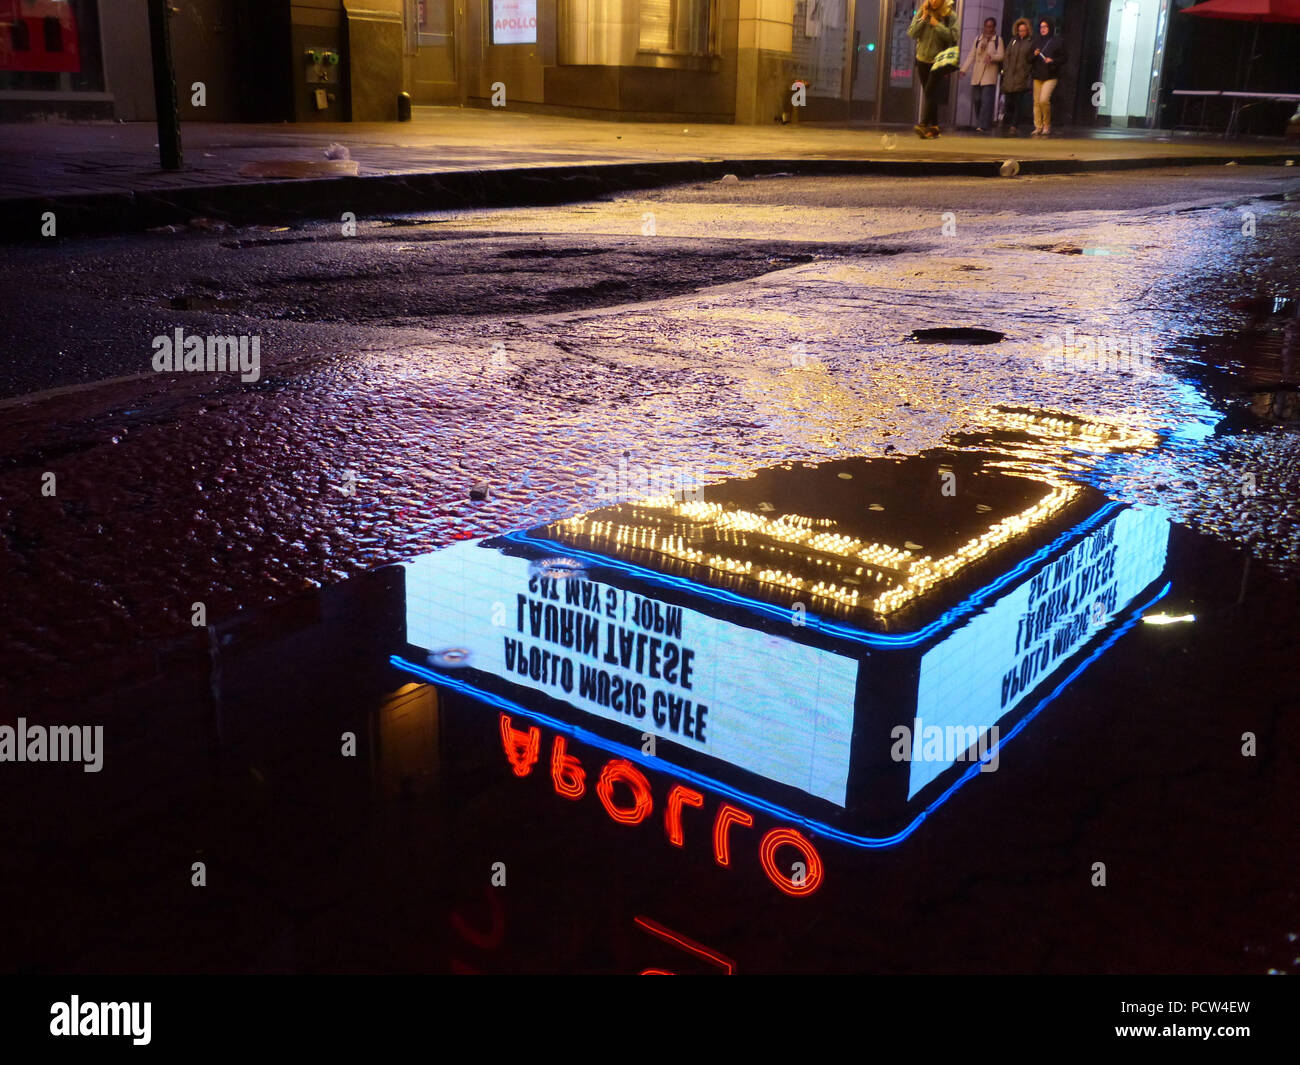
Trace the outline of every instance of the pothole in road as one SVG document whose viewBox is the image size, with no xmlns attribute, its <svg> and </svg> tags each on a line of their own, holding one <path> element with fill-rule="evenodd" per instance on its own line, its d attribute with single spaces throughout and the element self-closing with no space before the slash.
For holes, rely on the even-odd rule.
<svg viewBox="0 0 1300 1065">
<path fill-rule="evenodd" d="M 245 238 L 221 242 L 221 247 L 234 250 L 250 248 L 256 248 L 316 242 L 318 238 L 313 235 L 273 238 Z"/>
<path fill-rule="evenodd" d="M 495 258 L 509 260 L 534 259 L 552 259 L 561 258 L 584 257 L 603 254 L 606 249 L 598 248 L 554 248 L 540 247 L 538 248 L 517 248 L 498 253 Z"/>
<path fill-rule="evenodd" d="M 386 243 L 360 240 L 351 255 L 328 250 L 310 258 L 311 271 L 303 271 L 304 260 L 287 252 L 283 259 L 271 250 L 254 281 L 248 271 L 223 270 L 197 292 L 172 292 L 157 301 L 168 310 L 241 314 L 248 317 L 280 320 L 417 325 L 430 319 L 497 315 L 506 307 L 514 314 L 550 313 L 656 300 L 743 281 L 825 257 L 868 254 L 876 250 L 743 241 L 713 244 L 655 242 L 653 248 L 624 241 L 598 241 L 588 245 L 538 246 L 532 236 L 503 245 L 499 239 L 449 243 L 438 241 L 394 247 Z M 397 254 L 412 249 L 419 255 Z"/>
<path fill-rule="evenodd" d="M 181 295 L 172 297 L 163 297 L 158 302 L 169 309 L 187 311 L 223 311 L 241 308 L 246 301 L 238 298 L 228 297 L 215 297 L 195 295 Z"/>
<path fill-rule="evenodd" d="M 1005 334 L 994 330 L 976 327 L 938 327 L 913 330 L 907 337 L 910 341 L 940 343 L 985 345 L 999 342 L 1005 338 Z"/>
</svg>

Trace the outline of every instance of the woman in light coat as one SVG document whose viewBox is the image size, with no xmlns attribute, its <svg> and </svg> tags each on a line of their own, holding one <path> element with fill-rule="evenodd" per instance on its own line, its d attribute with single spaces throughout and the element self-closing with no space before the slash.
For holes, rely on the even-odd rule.
<svg viewBox="0 0 1300 1065">
<path fill-rule="evenodd" d="M 963 74 L 970 70 L 973 109 L 975 113 L 976 132 L 981 133 L 992 130 L 999 72 L 1005 53 L 1003 42 L 996 32 L 997 22 L 991 17 L 984 20 L 981 34 L 977 36 L 961 68 Z"/>
</svg>

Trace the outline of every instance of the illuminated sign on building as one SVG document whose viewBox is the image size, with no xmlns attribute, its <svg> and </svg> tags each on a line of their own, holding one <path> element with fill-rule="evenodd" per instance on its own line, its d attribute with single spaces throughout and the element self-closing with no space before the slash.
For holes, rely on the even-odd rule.
<svg viewBox="0 0 1300 1065">
<path fill-rule="evenodd" d="M 537 7 L 536 0 L 491 0 L 492 40 L 493 45 L 514 44 L 534 44 L 537 39 Z"/>
<path fill-rule="evenodd" d="M 1085 483 L 1064 479 L 1042 460 L 1057 448 L 1146 449 L 1156 440 L 1135 430 L 1046 415 L 1000 412 L 987 451 L 938 449 L 909 458 L 788 463 L 704 489 L 702 499 L 645 498 L 487 541 L 466 541 L 406 564 L 407 654 L 394 663 L 616 756 L 675 776 L 693 794 L 709 791 L 855 846 L 875 847 L 900 842 L 960 783 L 1005 764 L 1000 748 L 1134 623 L 1138 614 L 1168 590 L 1155 590 L 1167 560 L 1168 520 L 1160 509 L 1122 506 Z M 607 812 L 615 819 L 649 817 L 635 779 L 616 766 L 598 796 L 632 792 Z M 562 738 L 551 753 L 556 791 L 577 794 Z"/>
<path fill-rule="evenodd" d="M 80 36 L 74 5 L 63 0 L 5 0 L 0 0 L 0 71 L 40 72 L 45 73 L 66 72 L 73 73 L 81 71 Z"/>
<path fill-rule="evenodd" d="M 1164 567 L 1169 523 L 1161 511 L 1143 508 L 1123 510 L 1052 563 L 1021 583 L 978 616 L 926 651 L 921 660 L 915 720 L 937 728 L 984 731 L 1014 709 L 1024 696 L 1107 625 L 1120 610 L 1160 575 Z M 949 767 L 950 760 L 910 759 L 909 799 Z M 914 725 L 911 741 L 915 744 L 922 728 Z"/>
<path fill-rule="evenodd" d="M 842 806 L 845 798 L 858 664 L 854 659 L 797 643 L 594 580 L 541 576 L 528 559 L 469 540 L 410 562 L 407 577 L 408 642 L 429 649 L 459 648 L 467 653 L 464 664 L 537 690 L 583 711 L 700 752 Z M 767 667 L 776 659 L 783 664 L 778 671 Z"/>
</svg>

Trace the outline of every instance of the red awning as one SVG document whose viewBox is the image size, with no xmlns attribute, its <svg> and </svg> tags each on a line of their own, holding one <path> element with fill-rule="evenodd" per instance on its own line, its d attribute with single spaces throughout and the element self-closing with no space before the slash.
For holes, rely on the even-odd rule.
<svg viewBox="0 0 1300 1065">
<path fill-rule="evenodd" d="M 1300 0 L 1207 0 L 1184 10 L 1185 14 L 1217 19 L 1272 23 L 1300 23 Z"/>
</svg>

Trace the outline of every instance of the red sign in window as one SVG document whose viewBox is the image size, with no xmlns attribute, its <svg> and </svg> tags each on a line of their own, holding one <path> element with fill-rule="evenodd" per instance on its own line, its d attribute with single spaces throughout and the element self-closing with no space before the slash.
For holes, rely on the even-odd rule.
<svg viewBox="0 0 1300 1065">
<path fill-rule="evenodd" d="M 51 73 L 74 73 L 81 71 L 81 61 L 78 29 L 72 5 L 64 0 L 0 0 L 0 70 Z"/>
</svg>

